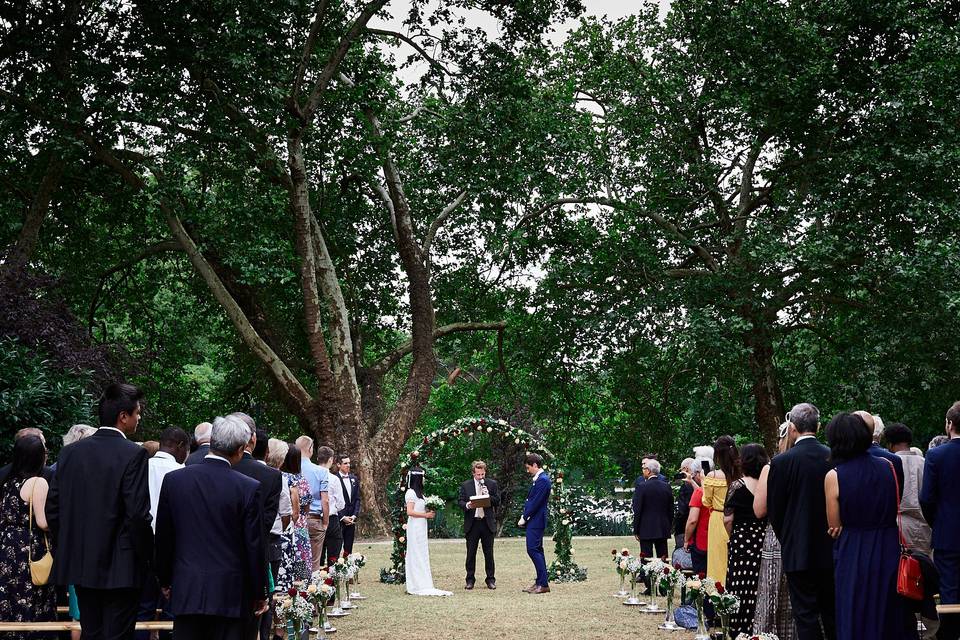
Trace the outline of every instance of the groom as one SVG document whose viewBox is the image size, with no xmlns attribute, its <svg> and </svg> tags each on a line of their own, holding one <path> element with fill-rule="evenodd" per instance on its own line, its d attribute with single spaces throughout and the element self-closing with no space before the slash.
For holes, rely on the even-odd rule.
<svg viewBox="0 0 960 640">
<path fill-rule="evenodd" d="M 548 503 L 551 491 L 551 483 L 543 468 L 543 458 L 537 453 L 528 453 L 525 458 L 525 466 L 527 473 L 532 476 L 533 482 L 525 502 L 523 513 L 518 524 L 522 527 L 526 527 L 526 540 L 527 552 L 533 563 L 536 570 L 536 582 L 530 587 L 523 590 L 528 593 L 539 594 L 550 592 L 547 575 L 543 544 L 543 537 L 547 522 Z"/>
<path fill-rule="evenodd" d="M 475 585 L 475 573 L 478 544 L 482 543 L 485 564 L 486 586 L 492 590 L 496 588 L 493 546 L 496 529 L 495 508 L 500 505 L 500 494 L 496 480 L 485 478 L 486 464 L 479 460 L 472 463 L 473 478 L 463 483 L 460 488 L 458 504 L 464 511 L 464 528 L 467 545 L 465 589 L 472 590 Z M 469 498 L 482 495 L 490 495 L 490 507 L 475 507 Z"/>
</svg>

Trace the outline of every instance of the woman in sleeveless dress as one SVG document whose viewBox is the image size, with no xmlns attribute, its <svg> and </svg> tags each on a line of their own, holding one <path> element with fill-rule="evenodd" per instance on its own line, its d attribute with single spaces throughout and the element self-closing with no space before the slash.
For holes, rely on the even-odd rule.
<svg viewBox="0 0 960 640">
<path fill-rule="evenodd" d="M 757 518 L 753 508 L 755 494 L 762 470 L 769 461 L 762 444 L 747 444 L 740 449 L 741 461 L 744 476 L 732 483 L 729 488 L 724 519 L 730 533 L 728 552 L 727 590 L 740 598 L 740 609 L 730 617 L 731 631 L 734 636 L 751 633 L 756 605 L 760 564 L 766 524 L 765 518 Z"/>
<path fill-rule="evenodd" d="M 726 585 L 727 579 L 727 560 L 729 535 L 723 523 L 723 514 L 725 507 L 727 492 L 730 483 L 741 477 L 739 453 L 732 436 L 722 436 L 714 443 L 714 459 L 717 469 L 711 471 L 703 481 L 703 507 L 712 511 L 709 523 L 707 561 L 707 576 Z"/>
<path fill-rule="evenodd" d="M 0 620 L 11 622 L 29 622 L 52 621 L 56 620 L 56 598 L 54 585 L 36 586 L 32 583 L 28 562 L 31 554 L 35 561 L 41 559 L 47 551 L 44 541 L 47 528 L 45 505 L 49 485 L 41 475 L 45 460 L 45 446 L 38 436 L 24 436 L 15 441 L 13 452 L 13 461 L 7 479 L 0 487 Z M 55 633 L 7 633 L 3 637 L 15 640 L 53 638 Z M 33 520 L 29 519 L 31 501 L 33 505 Z"/>
<path fill-rule="evenodd" d="M 291 494 L 292 515 L 290 524 L 281 536 L 281 576 L 277 582 L 277 589 L 286 590 L 296 581 L 308 581 L 312 571 L 312 558 L 308 533 L 306 529 L 306 518 L 312 498 L 309 487 L 301 472 L 301 453 L 294 443 L 288 443 L 288 448 L 280 468 L 283 475 L 284 482 Z"/>
<path fill-rule="evenodd" d="M 868 450 L 872 443 L 872 432 L 859 416 L 843 412 L 832 419 L 826 430 L 832 460 L 838 464 L 825 478 L 826 503 L 829 532 L 836 541 L 834 549 L 835 569 L 836 640 L 904 640 L 917 637 L 916 620 L 907 611 L 896 589 L 900 552 L 897 519 L 899 501 L 895 471 L 889 460 L 871 455 Z"/>
<path fill-rule="evenodd" d="M 428 596 L 451 596 L 452 592 L 435 589 L 433 582 L 429 556 L 427 521 L 435 516 L 435 512 L 426 510 L 423 492 L 424 470 L 418 466 L 410 470 L 407 490 L 404 498 L 407 516 L 407 549 L 405 561 L 406 592 L 413 595 Z"/>
</svg>

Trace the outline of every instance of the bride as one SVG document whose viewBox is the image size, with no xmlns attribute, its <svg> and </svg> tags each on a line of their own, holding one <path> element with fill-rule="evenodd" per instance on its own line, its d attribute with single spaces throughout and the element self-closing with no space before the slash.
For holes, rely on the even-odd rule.
<svg viewBox="0 0 960 640">
<path fill-rule="evenodd" d="M 427 530 L 427 520 L 434 518 L 435 512 L 426 510 L 423 493 L 424 470 L 418 466 L 411 469 L 408 476 L 408 489 L 405 494 L 406 512 L 408 517 L 407 528 L 407 549 L 405 566 L 406 590 L 409 594 L 424 596 L 451 596 L 452 592 L 435 589 L 430 565 Z"/>
</svg>

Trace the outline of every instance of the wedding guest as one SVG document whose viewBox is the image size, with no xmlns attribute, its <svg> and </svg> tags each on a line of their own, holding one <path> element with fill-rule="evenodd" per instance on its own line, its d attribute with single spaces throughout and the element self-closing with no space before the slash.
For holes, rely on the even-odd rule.
<svg viewBox="0 0 960 640">
<path fill-rule="evenodd" d="M 258 441 L 258 433 L 265 434 L 257 429 L 253 418 L 242 412 L 235 412 L 228 416 L 246 424 L 249 432 L 249 438 L 242 456 L 233 466 L 234 470 L 259 482 L 261 487 L 258 496 L 260 500 L 259 509 L 262 520 L 261 538 L 263 542 L 264 555 L 263 560 L 265 566 L 269 566 L 270 576 L 275 585 L 281 559 L 280 534 L 282 527 L 278 526 L 282 488 L 282 476 L 280 472 L 269 467 L 260 460 L 254 459 L 252 453 L 255 451 L 263 457 L 267 448 L 267 441 Z M 272 633 L 272 613 L 269 608 L 260 618 L 260 640 L 269 640 Z M 214 443 L 211 439 L 211 450 Z"/>
<path fill-rule="evenodd" d="M 782 567 L 787 579 L 798 640 L 836 639 L 832 540 L 827 531 L 824 479 L 831 467 L 830 450 L 815 439 L 819 427 L 819 412 L 812 404 L 802 403 L 793 407 L 787 415 L 788 435 L 794 443 L 793 447 L 771 460 L 767 489 L 768 518 L 781 544 Z"/>
<path fill-rule="evenodd" d="M 670 534 L 673 515 L 673 494 L 670 485 L 660 480 L 660 464 L 654 459 L 645 459 L 642 464 L 641 473 L 635 484 L 632 503 L 634 536 L 640 542 L 640 551 L 648 557 L 667 558 L 667 540 Z"/>
<path fill-rule="evenodd" d="M 202 422 L 197 424 L 194 430 L 194 438 L 198 446 L 188 457 L 185 463 L 187 466 L 202 462 L 210 449 L 210 441 L 212 429 L 212 424 L 208 422 Z"/>
<path fill-rule="evenodd" d="M 38 587 L 32 583 L 29 564 L 30 557 L 35 561 L 44 557 L 48 549 L 46 539 L 48 528 L 46 509 L 49 484 L 42 475 L 46 458 L 46 451 L 43 441 L 35 435 L 26 435 L 14 440 L 11 465 L 0 487 L 0 585 L 0 620 L 11 622 L 39 622 L 56 620 L 56 595 L 53 583 Z M 10 633 L 5 637 L 25 640 L 35 636 L 30 633 Z"/>
<path fill-rule="evenodd" d="M 869 449 L 870 454 L 877 457 L 881 457 L 890 461 L 894 465 L 897 477 L 900 494 L 901 496 L 904 486 L 904 471 L 902 459 L 898 456 L 892 453 L 880 445 L 880 440 L 884 430 L 884 424 L 879 415 L 875 415 L 866 411 L 860 410 L 853 413 L 862 419 L 872 438 L 872 443 Z"/>
<path fill-rule="evenodd" d="M 488 589 L 496 589 L 495 566 L 493 547 L 497 528 L 496 509 L 500 504 L 500 494 L 498 485 L 495 480 L 486 478 L 487 465 L 483 460 L 477 460 L 472 463 L 472 478 L 460 485 L 458 503 L 464 514 L 464 529 L 466 541 L 465 580 L 465 589 L 470 590 L 475 586 L 476 557 L 478 548 L 482 543 L 485 564 L 485 583 Z M 469 498 L 484 495 L 490 496 L 490 507 L 478 507 Z"/>
<path fill-rule="evenodd" d="M 947 443 L 951 439 L 947 436 L 942 434 L 936 436 L 931 439 L 928 445 L 928 451 L 939 446 Z"/>
<path fill-rule="evenodd" d="M 31 436 L 39 438 L 45 447 L 45 437 L 41 429 L 33 427 L 26 427 L 18 430 L 14 435 L 14 442 L 24 437 Z M 52 482 L 55 466 L 44 466 L 41 475 L 48 483 Z M 4 483 L 12 468 L 12 464 L 7 464 L 0 468 L 0 484 Z"/>
<path fill-rule="evenodd" d="M 684 547 L 686 522 L 689 516 L 690 503 L 696 483 L 693 478 L 696 472 L 694 467 L 695 459 L 686 457 L 681 463 L 677 479 L 680 483 L 676 503 L 673 530 L 676 549 Z"/>
<path fill-rule="evenodd" d="M 727 548 L 729 536 L 723 521 L 723 516 L 729 484 L 742 476 L 739 453 L 735 442 L 731 436 L 721 436 L 714 444 L 714 460 L 717 467 L 703 479 L 703 506 L 713 512 L 709 525 L 707 564 L 707 572 L 709 576 L 726 585 L 727 579 Z"/>
<path fill-rule="evenodd" d="M 693 479 L 699 483 L 694 488 L 689 505 L 690 509 L 685 531 L 685 537 L 684 548 L 691 553 L 692 570 L 696 573 L 707 573 L 709 526 L 711 510 L 704 507 L 703 502 L 702 475 L 705 470 L 708 474 L 713 466 L 713 448 L 709 446 L 693 448 L 696 455 L 695 465 L 698 470 Z"/>
<path fill-rule="evenodd" d="M 759 580 L 752 634 L 773 633 L 781 640 L 793 640 L 795 633 L 793 617 L 787 580 L 782 568 L 781 545 L 768 520 L 766 525 L 759 571 Z M 770 468 L 769 463 L 764 466 L 759 479 L 754 499 L 754 515 L 758 518 L 766 518 L 767 514 L 768 480 Z M 792 441 L 788 434 L 789 422 L 785 422 L 780 425 L 778 433 L 778 454 L 782 454 L 792 446 Z"/>
<path fill-rule="evenodd" d="M 64 448 L 60 453 L 57 472 L 51 485 L 47 515 L 56 545 L 53 576 L 58 585 L 74 585 L 85 637 L 98 638 L 133 637 L 139 600 L 153 553 L 153 533 L 151 525 L 147 451 L 127 439 L 137 431 L 141 415 L 142 392 L 131 384 L 109 385 L 98 402 L 100 427 L 95 434 Z"/>
<path fill-rule="evenodd" d="M 916 637 L 916 621 L 905 608 L 896 591 L 897 570 L 900 554 L 897 526 L 898 495 L 896 473 L 890 461 L 868 453 L 873 441 L 860 416 L 841 412 L 831 420 L 826 429 L 832 460 L 837 465 L 825 475 L 825 501 L 829 534 L 835 539 L 836 637 L 840 640 L 867 638 L 879 640 L 896 640 Z"/>
<path fill-rule="evenodd" d="M 543 458 L 537 453 L 527 453 L 524 462 L 526 471 L 532 478 L 532 484 L 528 492 L 519 525 L 526 528 L 526 546 L 528 555 L 533 563 L 536 571 L 535 583 L 523 591 L 533 594 L 550 593 L 543 547 L 543 537 L 547 523 L 549 498 L 551 491 L 550 479 L 543 469 Z"/>
<path fill-rule="evenodd" d="M 921 510 L 932 529 L 932 545 L 934 553 L 934 562 L 940 576 L 940 592 L 941 604 L 960 604 L 960 538 L 957 534 L 960 530 L 960 493 L 955 486 L 960 475 L 960 402 L 956 402 L 946 411 L 945 428 L 949 442 L 927 451 L 920 497 Z M 942 617 L 940 637 L 955 639 L 960 637 L 960 613 Z"/>
<path fill-rule="evenodd" d="M 890 451 L 901 458 L 904 469 L 904 483 L 900 505 L 900 526 L 908 546 L 930 557 L 932 532 L 923 515 L 919 500 L 919 495 L 923 480 L 924 458 L 911 447 L 912 439 L 912 431 L 903 423 L 893 423 L 885 428 L 883 437 Z"/>
<path fill-rule="evenodd" d="M 313 570 L 317 571 L 326 566 L 323 554 L 323 545 L 329 520 L 329 474 L 326 468 L 313 463 L 311 459 L 314 453 L 314 442 L 312 438 L 304 435 L 297 438 L 296 445 L 301 452 L 301 472 L 308 483 L 312 499 L 307 517 L 307 526 L 310 539 Z"/>
<path fill-rule="evenodd" d="M 337 465 L 339 471 L 336 475 L 343 491 L 345 506 L 340 512 L 340 520 L 344 554 L 349 555 L 353 553 L 353 548 L 356 532 L 356 520 L 361 511 L 361 496 L 358 478 L 351 473 L 351 458 L 347 455 L 339 455 Z"/>
<path fill-rule="evenodd" d="M 189 445 L 189 436 L 181 429 L 171 426 L 160 433 L 158 452 L 148 460 L 148 485 L 150 496 L 150 510 L 153 530 L 156 531 L 157 504 L 164 479 L 170 472 L 183 468 Z M 140 600 L 137 617 L 138 621 L 157 620 L 157 611 L 161 610 L 163 614 L 161 619 L 172 619 L 169 613 L 169 602 L 163 597 L 155 572 L 150 569 L 146 578 Z M 136 637 L 140 640 L 150 640 L 151 635 L 150 631 L 138 631 Z M 163 633 L 161 637 L 170 637 L 169 633 Z"/>
<path fill-rule="evenodd" d="M 340 482 L 336 480 L 335 474 L 331 471 L 335 458 L 333 450 L 328 447 L 321 447 L 318 453 L 318 463 L 328 471 L 328 491 L 329 521 L 322 553 L 328 563 L 333 564 L 339 556 L 342 549 L 343 541 L 339 514 L 345 505 L 345 500 Z"/>
<path fill-rule="evenodd" d="M 727 590 L 740 598 L 740 608 L 730 619 L 733 635 L 751 634 L 757 599 L 759 573 L 766 522 L 765 518 L 758 518 L 754 512 L 754 501 L 761 473 L 770 460 L 761 444 L 747 444 L 740 449 L 741 465 L 743 476 L 730 484 L 724 514 L 724 523 L 730 535 L 728 547 L 728 571 Z"/>
<path fill-rule="evenodd" d="M 288 443 L 287 453 L 280 468 L 290 492 L 292 511 L 292 527 L 281 536 L 281 574 L 286 573 L 291 581 L 308 579 L 312 572 L 312 559 L 309 533 L 307 529 L 307 517 L 312 499 L 309 486 L 301 472 L 301 453 L 294 443 Z M 286 582 L 282 577 L 278 582 L 278 586 L 282 589 Z"/>
<path fill-rule="evenodd" d="M 256 480 L 231 470 L 231 465 L 241 464 L 252 435 L 248 425 L 233 417 L 219 417 L 214 420 L 209 452 L 203 462 L 170 473 L 163 481 L 158 507 L 156 572 L 175 613 L 174 638 L 190 640 L 230 640 L 255 636 L 259 626 L 257 618 L 269 610 L 264 595 L 267 582 L 260 494 L 264 487 Z"/>
</svg>

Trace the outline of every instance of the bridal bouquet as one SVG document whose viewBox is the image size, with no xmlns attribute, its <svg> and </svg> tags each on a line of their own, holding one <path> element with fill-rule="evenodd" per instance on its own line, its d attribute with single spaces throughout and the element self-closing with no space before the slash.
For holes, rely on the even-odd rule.
<svg viewBox="0 0 960 640">
<path fill-rule="evenodd" d="M 437 511 L 444 507 L 445 503 L 441 498 L 435 495 L 427 496 L 424 499 L 426 509 L 430 511 Z"/>
</svg>

